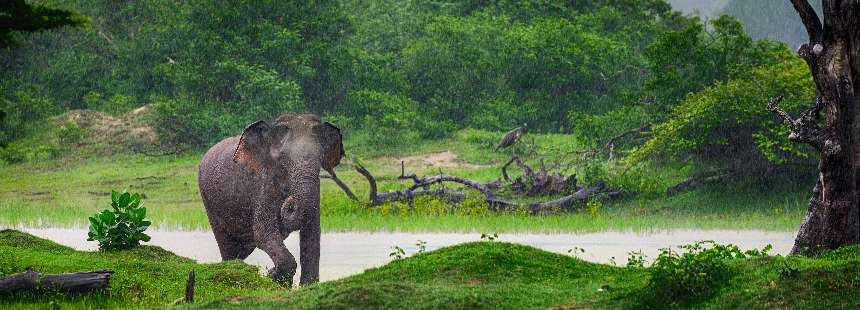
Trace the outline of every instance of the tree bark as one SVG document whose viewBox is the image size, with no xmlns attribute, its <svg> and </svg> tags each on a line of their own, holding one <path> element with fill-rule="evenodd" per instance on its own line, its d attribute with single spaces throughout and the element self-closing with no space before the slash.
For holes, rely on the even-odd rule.
<svg viewBox="0 0 860 310">
<path fill-rule="evenodd" d="M 110 270 L 102 270 L 90 272 L 86 272 L 59 274 L 42 274 L 29 270 L 21 273 L 15 274 L 0 278 L 0 294 L 5 293 L 12 293 L 20 291 L 45 291 L 56 290 L 67 293 L 81 293 L 105 289 L 109 288 L 110 275 L 114 272 Z"/>
<path fill-rule="evenodd" d="M 799 230 L 792 250 L 792 254 L 812 254 L 846 245 L 860 243 L 860 208 L 858 204 L 860 161 L 860 100 L 856 95 L 860 92 L 860 0 L 823 0 L 824 24 L 806 0 L 791 0 L 809 35 L 810 42 L 801 46 L 798 52 L 808 64 L 817 88 L 819 97 L 814 106 L 805 112 L 797 119 L 793 119 L 777 107 L 780 97 L 772 101 L 768 108 L 782 118 L 791 130 L 789 138 L 793 141 L 807 143 L 816 148 L 821 154 L 819 166 L 820 174 L 811 198 L 808 212 Z M 823 110 L 824 116 L 823 126 L 818 126 L 818 116 Z"/>
</svg>

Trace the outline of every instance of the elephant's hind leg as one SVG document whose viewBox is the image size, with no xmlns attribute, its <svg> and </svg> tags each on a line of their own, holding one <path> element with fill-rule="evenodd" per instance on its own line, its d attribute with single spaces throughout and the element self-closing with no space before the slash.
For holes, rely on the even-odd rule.
<svg viewBox="0 0 860 310">
<path fill-rule="evenodd" d="M 251 231 L 237 233 L 237 232 L 228 230 L 220 219 L 210 220 L 210 224 L 223 261 L 235 259 L 245 259 L 253 252 L 254 248 L 253 232 Z"/>
</svg>

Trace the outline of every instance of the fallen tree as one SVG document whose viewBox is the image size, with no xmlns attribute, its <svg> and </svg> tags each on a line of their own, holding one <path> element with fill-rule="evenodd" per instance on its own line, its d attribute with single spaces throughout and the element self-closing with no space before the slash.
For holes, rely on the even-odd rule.
<svg viewBox="0 0 860 310">
<path fill-rule="evenodd" d="M 74 294 L 90 292 L 109 288 L 109 281 L 113 271 L 111 270 L 101 270 L 89 272 L 68 273 L 60 274 L 41 274 L 28 269 L 27 271 L 0 278 L 0 293 L 5 294 L 13 293 L 23 291 L 41 292 L 46 291 L 57 291 Z"/>
<path fill-rule="evenodd" d="M 523 162 L 518 156 L 514 155 L 511 159 L 502 166 L 502 173 L 504 180 L 511 181 L 506 169 L 511 163 L 515 163 L 523 170 L 524 176 L 528 179 L 531 186 L 526 192 L 526 196 L 531 196 L 543 194 L 556 194 L 568 192 L 572 189 L 576 189 L 577 185 L 577 180 L 575 175 L 565 176 L 558 173 L 548 174 L 543 158 L 541 159 L 539 169 L 537 173 L 530 167 Z M 514 182 L 516 190 L 525 186 L 521 179 Z"/>
<path fill-rule="evenodd" d="M 491 211 L 512 211 L 524 209 L 533 214 L 543 214 L 561 211 L 576 211 L 589 200 L 597 196 L 615 198 L 622 195 L 622 191 L 608 189 L 600 181 L 594 186 L 586 188 L 577 188 L 575 176 L 564 177 L 556 173 L 551 175 L 547 173 L 542 161 L 540 170 L 535 174 L 531 168 L 514 155 L 512 159 L 506 166 L 515 161 L 530 177 L 533 185 L 527 194 L 550 193 L 568 193 L 562 197 L 552 200 L 527 203 L 519 203 L 501 199 L 493 189 L 501 188 L 501 183 L 497 181 L 488 183 L 483 183 L 461 177 L 442 174 L 426 177 L 420 177 L 414 174 L 406 174 L 404 165 L 401 161 L 401 175 L 396 179 L 413 181 L 413 185 L 401 190 L 389 191 L 380 193 L 378 189 L 377 178 L 360 163 L 354 163 L 355 170 L 367 180 L 369 185 L 368 204 L 372 206 L 377 206 L 391 202 L 402 201 L 408 203 L 411 207 L 415 197 L 424 196 L 432 196 L 448 200 L 451 204 L 456 204 L 470 198 L 481 197 L 486 203 Z M 459 191 L 454 191 L 445 187 L 433 189 L 431 185 L 443 183 L 456 183 L 481 194 L 479 195 L 469 194 Z M 338 182 L 345 193 L 353 193 L 344 182 Z"/>
<path fill-rule="evenodd" d="M 666 196 L 673 196 L 685 192 L 690 191 L 705 185 L 719 183 L 734 176 L 732 172 L 723 170 L 714 170 L 712 171 L 708 171 L 697 173 L 668 188 L 666 191 Z"/>
</svg>

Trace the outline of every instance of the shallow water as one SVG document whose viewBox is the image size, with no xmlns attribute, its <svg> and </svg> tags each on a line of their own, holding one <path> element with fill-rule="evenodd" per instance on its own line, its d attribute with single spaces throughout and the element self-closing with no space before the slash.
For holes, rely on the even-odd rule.
<svg viewBox="0 0 860 310">
<path fill-rule="evenodd" d="M 568 250 L 577 247 L 585 249 L 585 253 L 577 253 L 578 257 L 592 262 L 625 264 L 629 251 L 643 251 L 651 261 L 661 248 L 670 247 L 702 240 L 714 240 L 720 243 L 733 243 L 744 249 L 761 248 L 768 244 L 773 246 L 772 254 L 786 254 L 790 251 L 794 236 L 794 232 L 737 231 L 723 230 L 671 230 L 650 232 L 608 232 L 573 234 L 500 234 L 497 240 L 528 245 L 549 251 L 566 254 Z M 442 247 L 472 241 L 480 240 L 480 233 L 417 233 L 395 232 L 334 232 L 322 234 L 320 277 L 322 281 L 332 280 L 359 273 L 368 268 L 381 266 L 393 259 L 389 256 L 393 246 L 401 246 L 409 256 L 419 251 L 415 243 L 419 240 L 424 240 L 428 251 Z M 200 262 L 220 262 L 220 256 L 213 234 L 208 231 L 146 231 L 153 239 L 146 244 L 159 246 L 176 254 L 194 259 Z M 86 241 L 87 229 L 46 228 L 17 228 L 23 231 L 80 250 L 97 250 L 97 243 Z M 265 253 L 257 249 L 244 262 L 259 266 L 264 270 L 272 267 L 272 262 Z M 286 243 L 291 252 L 298 258 L 298 234 L 291 234 Z"/>
</svg>

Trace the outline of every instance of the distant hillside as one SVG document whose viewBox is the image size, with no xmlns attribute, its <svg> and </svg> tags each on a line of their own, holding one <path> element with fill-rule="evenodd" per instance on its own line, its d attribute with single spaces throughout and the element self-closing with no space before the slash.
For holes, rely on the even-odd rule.
<svg viewBox="0 0 860 310">
<path fill-rule="evenodd" d="M 806 33 L 799 18 L 793 8 L 790 2 L 782 0 L 758 0 L 754 1 L 746 0 L 668 0 L 674 9 L 685 13 L 703 18 L 711 18 L 723 13 L 737 17 L 743 23 L 745 31 L 754 39 L 761 39 L 765 38 L 777 40 L 786 43 L 791 49 L 795 49 L 808 40 Z M 820 12 L 821 0 L 811 0 L 812 5 Z"/>
<path fill-rule="evenodd" d="M 725 7 L 729 0 L 667 0 L 667 2 L 671 4 L 674 9 L 689 14 L 696 15 L 703 18 L 707 18 L 712 17 L 721 13 Z"/>
</svg>

